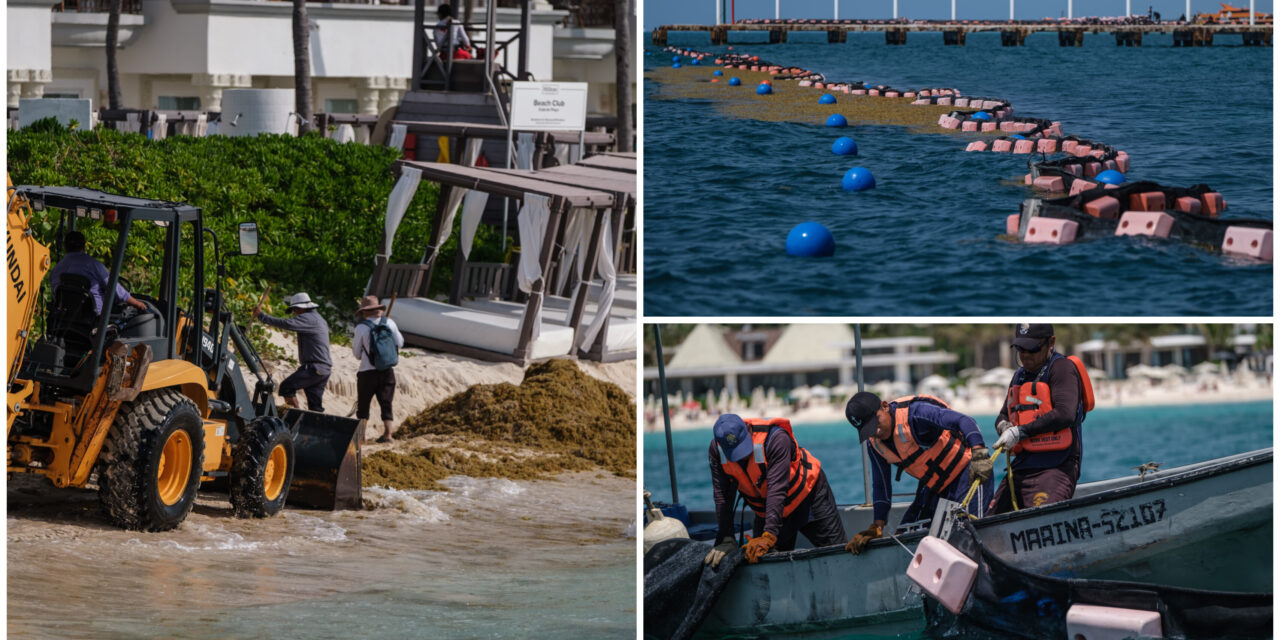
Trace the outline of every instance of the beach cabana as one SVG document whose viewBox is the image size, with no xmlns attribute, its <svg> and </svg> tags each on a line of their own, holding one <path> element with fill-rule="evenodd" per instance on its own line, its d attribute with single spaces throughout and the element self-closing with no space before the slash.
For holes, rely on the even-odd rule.
<svg viewBox="0 0 1280 640">
<path fill-rule="evenodd" d="M 616 193 L 538 179 L 531 175 L 451 164 L 401 161 L 395 165 L 402 177 L 390 197 L 381 253 L 376 258 L 368 292 L 383 299 L 398 295 L 392 314 L 410 344 L 477 358 L 518 362 L 582 353 L 604 359 L 635 357 L 636 323 L 609 322 L 614 316 L 610 292 L 617 274 L 610 270 L 615 260 L 611 224 L 620 201 Z M 519 259 L 513 264 L 478 263 L 467 260 L 474 236 L 489 197 L 508 198 L 518 203 Z M 420 179 L 441 184 L 429 245 L 420 264 L 390 264 L 389 257 L 396 230 Z M 439 249 L 448 238 L 461 205 L 461 244 L 447 301 L 428 297 Z M 552 278 L 564 245 L 582 248 L 577 264 L 590 266 L 570 298 L 549 295 L 559 283 Z M 586 240 L 567 242 L 563 231 L 567 219 Z M 591 281 L 592 269 L 599 269 L 605 278 L 593 299 Z"/>
</svg>

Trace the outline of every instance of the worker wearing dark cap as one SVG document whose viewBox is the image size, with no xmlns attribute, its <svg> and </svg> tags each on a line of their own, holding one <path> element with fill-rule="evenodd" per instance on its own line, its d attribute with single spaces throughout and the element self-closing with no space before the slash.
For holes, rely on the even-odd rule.
<svg viewBox="0 0 1280 640">
<path fill-rule="evenodd" d="M 1008 478 L 998 484 L 993 502 L 993 513 L 999 513 L 1063 501 L 1072 498 L 1079 477 L 1082 454 L 1081 428 L 1087 410 L 1092 408 L 1092 392 L 1082 361 L 1075 357 L 1066 357 L 1056 351 L 1053 327 L 1049 324 L 1021 324 L 1016 326 L 1012 347 L 1016 350 L 1021 365 L 1011 380 L 1005 404 L 997 418 L 996 428 L 1000 436 L 995 446 L 1012 452 L 1011 467 L 1013 491 L 1011 495 Z"/>
<path fill-rule="evenodd" d="M 968 505 L 969 512 L 978 517 L 982 516 L 991 492 L 992 462 L 977 424 L 971 417 L 952 410 L 942 400 L 924 395 L 910 396 L 887 402 L 870 392 L 860 392 L 851 397 L 846 406 L 846 418 L 858 431 L 860 441 L 866 443 L 872 482 L 873 524 L 850 540 L 846 547 L 851 553 L 860 554 L 871 540 L 881 537 L 891 505 L 892 489 L 889 467 L 897 466 L 899 479 L 904 471 L 919 480 L 914 500 L 903 515 L 902 523 L 931 520 L 940 497 L 961 503 L 975 479 L 981 488 Z"/>
<path fill-rule="evenodd" d="M 835 499 L 817 458 L 798 444 L 787 419 L 744 419 L 734 414 L 723 414 L 714 424 L 714 438 L 708 450 L 718 527 L 716 547 L 706 556 L 705 562 L 717 566 L 726 553 L 735 549 L 733 524 L 735 493 L 739 493 L 755 514 L 752 539 L 746 544 L 744 554 L 749 563 L 754 563 L 769 550 L 788 551 L 794 549 L 798 533 L 803 533 L 815 547 L 843 544 L 846 535 L 836 507 Z"/>
</svg>

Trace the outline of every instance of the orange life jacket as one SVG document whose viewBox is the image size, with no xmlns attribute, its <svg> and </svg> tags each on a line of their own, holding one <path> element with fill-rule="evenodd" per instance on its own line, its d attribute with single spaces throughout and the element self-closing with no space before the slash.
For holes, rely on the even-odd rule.
<svg viewBox="0 0 1280 640">
<path fill-rule="evenodd" d="M 1049 386 L 1044 380 L 1055 358 L 1052 358 L 1043 368 L 1035 380 L 1011 386 L 1007 396 L 1006 405 L 1009 421 L 1016 426 L 1025 426 L 1053 410 Z M 1065 428 L 1023 439 L 1013 447 L 1012 454 L 1061 451 L 1072 447 L 1074 424 Z M 1081 382 L 1081 403 L 1085 414 L 1094 408 L 1094 393 L 1082 359 L 1074 355 L 1066 357 L 1075 366 Z"/>
<path fill-rule="evenodd" d="M 920 480 L 936 493 L 940 493 L 954 482 L 969 465 L 971 452 L 961 439 L 945 429 L 933 445 L 923 448 L 913 434 L 908 422 L 910 402 L 922 400 L 946 408 L 950 408 L 944 401 L 928 395 L 918 395 L 899 398 L 890 403 L 895 405 L 893 439 L 896 451 L 878 438 L 871 438 L 868 442 L 887 461 L 898 466 L 900 470 Z"/>
<path fill-rule="evenodd" d="M 767 478 L 767 466 L 764 449 L 765 442 L 771 430 L 776 427 L 784 431 L 791 441 L 793 453 L 790 466 L 786 497 L 783 510 L 783 517 L 789 516 L 809 494 L 816 483 L 821 467 L 820 461 L 805 449 L 799 446 L 794 436 L 789 420 L 784 418 L 762 419 L 744 419 L 750 431 L 753 444 L 753 454 L 744 465 L 726 459 L 723 450 L 720 451 L 722 469 L 737 482 L 738 489 L 747 505 L 760 517 L 765 517 L 766 500 L 768 495 Z"/>
</svg>

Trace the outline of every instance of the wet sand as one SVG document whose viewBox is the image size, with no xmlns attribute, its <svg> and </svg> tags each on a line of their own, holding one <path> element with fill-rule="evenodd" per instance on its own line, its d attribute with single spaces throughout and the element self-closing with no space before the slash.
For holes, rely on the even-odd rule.
<svg viewBox="0 0 1280 640">
<path fill-rule="evenodd" d="M 225 638 L 232 637 L 381 638 L 633 635 L 634 631 L 635 482 L 600 471 L 564 475 L 554 480 L 526 481 L 456 477 L 445 480 L 450 492 L 365 489 L 365 511 L 330 512 L 291 510 L 265 520 L 236 520 L 224 496 L 203 492 L 191 516 L 175 531 L 147 534 L 116 529 L 101 515 L 94 490 L 54 490 L 41 479 L 22 476 L 8 485 L 8 636 L 16 638 Z"/>
</svg>

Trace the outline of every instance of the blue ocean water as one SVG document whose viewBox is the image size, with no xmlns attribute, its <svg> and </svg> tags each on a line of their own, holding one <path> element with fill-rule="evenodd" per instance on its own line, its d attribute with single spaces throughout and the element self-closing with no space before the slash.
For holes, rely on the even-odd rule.
<svg viewBox="0 0 1280 640">
<path fill-rule="evenodd" d="M 1132 468 L 1147 462 L 1162 462 L 1167 468 L 1273 446 L 1273 410 L 1271 401 L 1258 402 L 1164 407 L 1100 408 L 1089 414 L 1084 425 L 1084 450 L 1081 483 L 1136 473 Z M 855 432 L 847 423 L 793 424 L 799 442 L 820 459 L 837 501 L 842 504 L 861 503 L 864 498 L 861 455 Z M 714 508 L 710 487 L 707 454 L 711 437 L 709 428 L 673 432 L 672 436 L 680 501 L 692 510 Z M 664 433 L 644 433 L 644 484 L 657 500 L 670 501 L 671 495 Z M 808 640 L 835 638 L 850 640 L 910 640 L 927 637 L 920 633 L 925 621 L 895 623 L 871 630 L 861 628 L 791 636 Z M 894 487 L 895 494 L 906 494 L 896 500 L 909 500 L 915 489 L 915 479 L 905 475 Z M 975 416 L 988 443 L 995 441 L 994 415 Z M 997 480 L 1003 477 L 1003 462 L 997 461 Z"/>
<path fill-rule="evenodd" d="M 645 79 L 644 168 L 645 313 L 657 316 L 702 315 L 1271 315 L 1272 265 L 1243 262 L 1174 242 L 1111 238 L 1060 247 L 1027 246 L 1000 240 L 1005 220 L 1032 191 L 1021 184 L 1027 156 L 964 152 L 964 136 L 910 133 L 901 127 L 856 125 L 836 133 L 821 125 L 832 109 L 819 105 L 788 123 L 736 119 L 708 101 L 653 99 L 661 87 Z M 1025 47 L 1000 47 L 998 34 L 972 34 L 964 47 L 943 46 L 940 34 L 910 34 L 906 46 L 885 46 L 882 33 L 850 34 L 846 44 L 826 44 L 822 32 L 777 45 L 733 44 L 735 53 L 750 53 L 775 63 L 809 68 L 833 80 L 858 80 L 905 89 L 945 86 L 973 95 L 1009 99 L 1018 115 L 1062 121 L 1064 132 L 1107 143 L 1131 154 L 1130 179 L 1179 186 L 1206 183 L 1224 194 L 1230 209 L 1222 215 L 1272 219 L 1272 50 L 1231 46 L 1239 40 L 1222 36 L 1217 47 L 1173 49 L 1170 35 L 1147 35 L 1142 47 L 1120 48 L 1109 35 L 1087 35 L 1082 48 L 1059 47 L 1052 33 L 1028 36 Z M 836 256 L 825 259 L 791 259 L 782 251 L 786 234 L 794 224 L 811 220 L 825 223 L 836 237 Z M 870 192 L 841 191 L 840 176 L 854 165 L 871 168 L 879 186 Z M 834 156 L 829 147 L 837 134 L 854 137 L 861 151 L 857 158 Z M 670 42 L 718 53 L 704 34 L 672 33 Z M 650 44 L 644 65 L 671 64 Z M 712 68 L 685 65 L 686 73 L 710 75 Z"/>
</svg>

